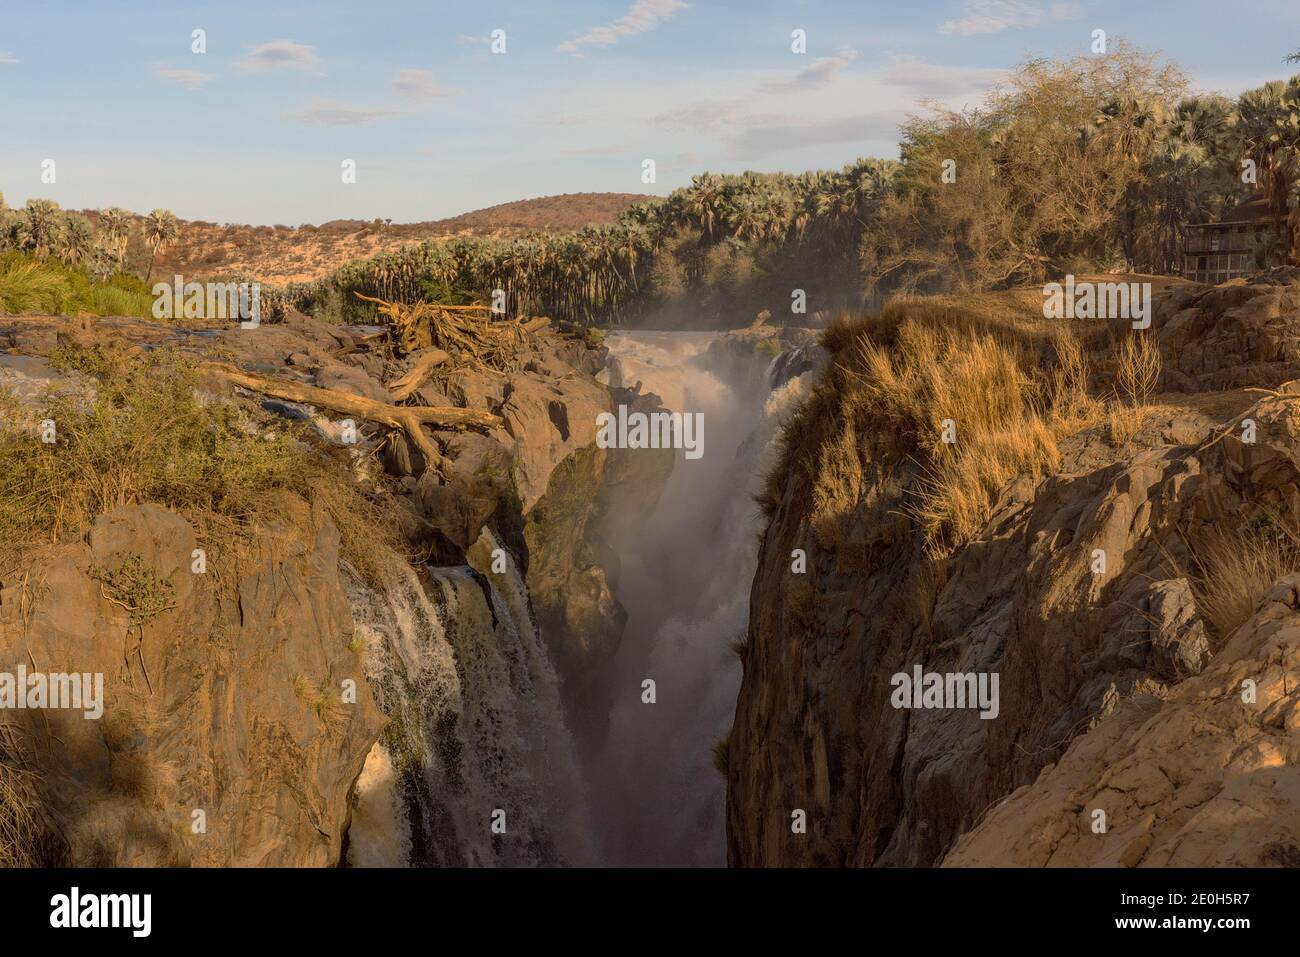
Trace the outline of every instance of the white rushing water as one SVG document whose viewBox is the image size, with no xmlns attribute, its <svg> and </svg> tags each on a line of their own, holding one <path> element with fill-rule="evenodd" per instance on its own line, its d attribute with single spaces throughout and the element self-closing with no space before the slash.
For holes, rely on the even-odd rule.
<svg viewBox="0 0 1300 957">
<path fill-rule="evenodd" d="M 354 866 L 473 866 L 591 864 L 594 860 L 585 803 L 559 701 L 556 678 L 533 621 L 524 584 L 510 555 L 487 529 L 469 552 L 469 566 L 427 569 L 425 581 L 410 568 L 381 595 L 354 579 L 348 583 L 354 618 L 368 644 L 369 682 L 392 724 L 368 757 L 357 790 L 353 822 L 349 835 L 348 863 Z M 503 810 L 506 834 L 492 833 L 493 814 Z M 505 570 L 493 570 L 494 551 L 498 557 Z"/>
<path fill-rule="evenodd" d="M 724 780 L 712 765 L 711 749 L 730 729 L 741 673 L 730 645 L 745 632 L 760 520 L 753 498 L 778 422 L 803 391 L 804 377 L 770 388 L 782 362 L 753 358 L 725 363 L 726 374 L 714 374 L 701 361 L 715 333 L 611 333 L 609 382 L 656 393 L 669 410 L 704 414 L 704 455 L 690 461 L 678 450 L 671 478 L 654 508 L 632 499 L 611 509 L 604 534 L 621 561 L 616 592 L 629 617 L 617 656 L 606 745 L 581 770 L 575 761 L 555 674 L 534 620 L 525 583 L 512 558 L 488 529 L 468 551 L 466 566 L 403 569 L 381 594 L 350 575 L 346 582 L 357 628 L 366 642 L 368 683 L 391 724 L 368 756 L 356 790 L 346 861 L 353 866 L 721 865 L 725 863 Z M 649 677 L 657 684 L 657 703 L 642 704 L 642 682 Z M 490 830 L 496 811 L 505 811 L 506 835 Z"/>
<path fill-rule="evenodd" d="M 679 451 L 669 483 L 651 514 L 637 513 L 633 502 L 622 515 L 613 515 L 608 535 L 623 564 L 615 593 L 629 614 L 616 662 L 616 685 L 606 748 L 588 771 L 596 824 L 604 858 L 613 865 L 725 865 L 725 781 L 712 764 L 711 749 L 729 730 L 742 674 L 730 645 L 745 633 L 761 520 L 754 497 L 778 423 L 805 387 L 802 377 L 771 391 L 768 376 L 774 366 L 756 357 L 749 363 L 729 363 L 726 379 L 704 368 L 701 360 L 716 333 L 613 333 L 605 339 L 611 353 L 608 375 L 612 385 L 642 385 L 642 391 L 656 393 L 671 411 L 704 413 L 704 456 L 690 461 Z M 642 703 L 642 681 L 656 681 L 657 703 Z"/>
</svg>

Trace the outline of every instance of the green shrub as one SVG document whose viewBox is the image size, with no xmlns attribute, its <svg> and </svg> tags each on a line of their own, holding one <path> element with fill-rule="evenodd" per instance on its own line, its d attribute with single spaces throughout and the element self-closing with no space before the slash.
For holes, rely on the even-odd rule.
<svg viewBox="0 0 1300 957">
<path fill-rule="evenodd" d="M 68 314 L 88 312 L 103 316 L 114 315 L 147 317 L 151 315 L 153 299 L 148 286 L 135 276 L 119 273 L 103 282 L 93 281 L 83 267 L 68 265 L 52 259 L 37 259 L 13 250 L 0 254 L 0 311 L 12 313 L 30 313 L 34 312 Z"/>
<path fill-rule="evenodd" d="M 250 539 L 249 530 L 285 519 L 287 492 L 325 510 L 340 531 L 343 554 L 366 580 L 378 580 L 397 540 L 377 505 L 358 490 L 344 453 L 320 445 L 303 425 L 273 419 L 265 423 L 243 407 L 204 395 L 198 388 L 198 371 L 183 357 L 159 350 L 141 360 L 98 347 L 79 351 L 56 350 L 50 362 L 62 371 L 75 371 L 94 379 L 93 395 L 55 394 L 38 410 L 24 409 L 0 391 L 0 556 L 18 561 L 27 548 L 81 537 L 98 515 L 123 505 L 147 501 L 177 510 L 193 523 L 201 537 L 236 550 Z M 54 421 L 57 442 L 45 445 L 33 429 L 19 426 L 25 410 Z"/>
</svg>

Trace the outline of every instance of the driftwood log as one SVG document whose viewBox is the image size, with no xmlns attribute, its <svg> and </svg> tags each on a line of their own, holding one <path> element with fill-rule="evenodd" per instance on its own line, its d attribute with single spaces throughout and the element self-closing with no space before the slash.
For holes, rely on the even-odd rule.
<svg viewBox="0 0 1300 957">
<path fill-rule="evenodd" d="M 401 429 L 424 456 L 429 467 L 434 467 L 441 459 L 440 454 L 422 427 L 426 425 L 442 430 L 487 429 L 503 425 L 503 420 L 490 412 L 454 407 L 398 406 L 336 390 L 257 375 L 217 363 L 206 363 L 202 369 L 240 387 L 277 398 L 319 406 L 342 414 L 354 416 L 395 429 Z"/>
<path fill-rule="evenodd" d="M 435 349 L 421 352 L 409 370 L 401 376 L 386 384 L 387 389 L 395 402 L 402 402 L 423 385 L 435 368 L 450 358 L 449 354 L 442 350 Z"/>
</svg>

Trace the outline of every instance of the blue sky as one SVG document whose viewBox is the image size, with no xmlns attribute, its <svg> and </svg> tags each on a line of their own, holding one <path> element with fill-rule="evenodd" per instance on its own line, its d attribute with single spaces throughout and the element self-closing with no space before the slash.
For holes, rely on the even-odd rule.
<svg viewBox="0 0 1300 957">
<path fill-rule="evenodd" d="M 1282 58 L 1300 48 L 1300 2 L 1254 0 L 1237 14 L 1220 0 L 744 0 L 580 0 L 576 2 L 400 2 L 396 0 L 232 0 L 222 3 L 66 2 L 4 2 L 0 9 L 0 189 L 12 206 L 41 195 L 70 208 L 122 205 L 141 212 L 161 205 L 188 219 L 295 225 L 338 218 L 434 219 L 512 199 L 576 191 L 668 192 L 701 171 L 836 169 L 859 155 L 896 156 L 896 124 L 926 96 L 951 106 L 976 105 L 992 81 L 1026 56 L 1086 53 L 1094 29 L 1164 53 L 1184 67 L 1197 88 L 1231 93 L 1292 72 Z M 341 183 L 340 162 L 355 159 L 357 183 Z M 640 182 L 644 158 L 657 162 L 657 183 Z M 807 53 L 791 52 L 791 30 L 806 31 Z M 41 162 L 55 159 L 57 183 L 41 183 Z M 192 53 L 192 30 L 206 30 L 207 53 Z M 505 30 L 506 53 L 490 52 L 491 31 Z"/>
</svg>

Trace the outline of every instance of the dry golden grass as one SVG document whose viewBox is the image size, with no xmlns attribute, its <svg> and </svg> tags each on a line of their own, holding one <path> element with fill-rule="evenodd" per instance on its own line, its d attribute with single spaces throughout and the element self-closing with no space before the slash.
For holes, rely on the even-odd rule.
<svg viewBox="0 0 1300 957">
<path fill-rule="evenodd" d="M 42 849 L 46 841 L 45 829 L 39 817 L 40 799 L 38 791 L 39 776 L 27 768 L 26 751 L 20 731 L 15 725 L 0 723 L 0 867 L 34 867 L 42 864 Z"/>
<path fill-rule="evenodd" d="M 929 469 L 921 485 L 913 512 L 925 532 L 930 553 L 935 556 L 946 555 L 954 548 L 973 540 L 988 521 L 1000 490 L 1016 476 L 1026 475 L 1036 478 L 1055 472 L 1061 463 L 1055 435 L 1039 417 L 1029 415 L 1018 426 L 978 434 L 962 452 L 946 456 Z"/>
<path fill-rule="evenodd" d="M 1124 336 L 1117 351 L 1116 392 L 1134 407 L 1146 406 L 1150 397 L 1156 390 L 1162 369 L 1162 359 L 1154 337 L 1145 331 Z"/>
<path fill-rule="evenodd" d="M 759 501 L 771 512 L 779 500 L 779 487 L 789 473 L 805 484 L 812 501 L 812 526 L 823 544 L 840 545 L 846 518 L 858 504 L 880 494 L 889 477 L 900 468 L 915 468 L 910 511 L 924 531 L 928 552 L 939 557 L 975 537 L 987 522 L 1000 490 L 1017 475 L 1040 476 L 1060 468 L 1059 438 L 1105 419 L 1105 405 L 1089 393 L 1089 353 L 1074 335 L 1041 317 L 1041 293 L 1023 289 L 1014 293 L 970 297 L 971 302 L 945 297 L 896 301 L 875 317 L 859 320 L 840 318 L 824 335 L 823 344 L 833 355 L 823 380 L 783 430 L 783 453 Z M 944 420 L 955 425 L 956 443 L 944 442 Z"/>
<path fill-rule="evenodd" d="M 336 692 L 326 679 L 314 684 L 307 676 L 299 674 L 293 681 L 293 689 L 296 696 L 316 717 L 323 726 L 329 726 L 342 721 L 344 717 L 341 706 L 336 703 L 335 698 Z"/>
<path fill-rule="evenodd" d="M 1147 410 L 1144 406 L 1129 406 L 1116 401 L 1110 407 L 1107 413 L 1107 437 L 1113 447 L 1120 448 L 1132 440 L 1143 424 Z"/>
<path fill-rule="evenodd" d="M 1118 448 L 1129 443 L 1141 428 L 1149 409 L 1150 399 L 1158 387 L 1163 367 L 1161 355 L 1154 337 L 1149 331 L 1124 335 L 1112 348 L 1109 363 L 1113 370 L 1113 396 L 1107 411 L 1107 435 L 1111 444 Z"/>
<path fill-rule="evenodd" d="M 1216 650 L 1253 614 L 1264 594 L 1282 577 L 1300 570 L 1300 533 L 1270 516 L 1262 515 L 1237 530 L 1216 532 L 1192 548 L 1192 558 L 1196 567 L 1188 576 L 1201 614 L 1207 623 Z"/>
</svg>

